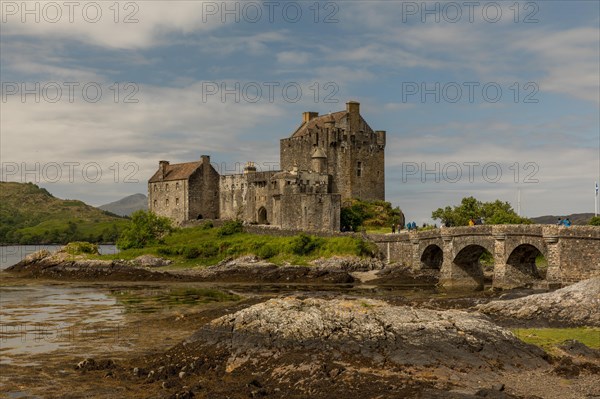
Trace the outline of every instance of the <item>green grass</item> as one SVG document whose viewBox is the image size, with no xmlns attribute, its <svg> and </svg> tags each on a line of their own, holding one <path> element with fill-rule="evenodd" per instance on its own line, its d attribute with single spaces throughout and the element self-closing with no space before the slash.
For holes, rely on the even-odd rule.
<svg viewBox="0 0 600 399">
<path fill-rule="evenodd" d="M 545 350 L 552 351 L 554 347 L 567 340 L 576 340 L 591 348 L 600 349 L 600 328 L 578 327 L 580 328 L 550 328 L 528 329 L 512 329 L 513 333 L 522 341 L 539 346 Z"/>
<path fill-rule="evenodd" d="M 218 228 L 207 228 L 199 226 L 197 227 L 179 229 L 164 238 L 163 243 L 140 249 L 129 249 L 121 251 L 117 254 L 97 256 L 102 259 L 133 259 L 143 254 L 150 254 L 163 257 L 175 261 L 167 269 L 212 265 L 230 257 L 234 258 L 245 255 L 256 255 L 273 263 L 281 265 L 287 262 L 298 265 L 306 265 L 312 260 L 322 257 L 328 257 L 339 255 L 370 256 L 375 250 L 372 244 L 355 237 L 322 237 L 306 236 L 280 237 L 272 235 L 258 235 L 242 232 L 220 237 Z"/>
</svg>

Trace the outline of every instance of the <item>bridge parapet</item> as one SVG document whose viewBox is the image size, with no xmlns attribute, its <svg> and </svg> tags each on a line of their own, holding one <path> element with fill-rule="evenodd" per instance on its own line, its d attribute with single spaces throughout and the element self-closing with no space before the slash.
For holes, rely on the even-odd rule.
<svg viewBox="0 0 600 399">
<path fill-rule="evenodd" d="M 536 265 L 536 258 L 540 253 L 546 258 L 547 264 L 546 282 L 557 285 L 589 278 L 600 274 L 600 227 L 592 226 L 576 226 L 568 227 L 553 225 L 479 225 L 475 226 L 456 227 L 382 235 L 373 234 L 368 237 L 377 244 L 388 263 L 399 263 L 417 269 L 436 267 L 441 264 L 441 282 L 452 286 L 464 284 L 482 286 L 483 276 L 477 257 L 486 249 L 494 256 L 494 287 L 507 288 L 530 284 L 540 277 Z M 473 284 L 472 279 L 481 279 Z"/>
</svg>

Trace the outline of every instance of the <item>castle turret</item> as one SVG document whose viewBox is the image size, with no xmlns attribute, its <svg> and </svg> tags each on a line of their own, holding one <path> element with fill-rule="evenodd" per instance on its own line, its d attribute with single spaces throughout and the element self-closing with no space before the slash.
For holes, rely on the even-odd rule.
<svg viewBox="0 0 600 399">
<path fill-rule="evenodd" d="M 316 172 L 319 173 L 326 173 L 327 167 L 327 157 L 323 150 L 320 148 L 316 148 L 312 155 L 311 160 L 312 169 Z"/>
</svg>

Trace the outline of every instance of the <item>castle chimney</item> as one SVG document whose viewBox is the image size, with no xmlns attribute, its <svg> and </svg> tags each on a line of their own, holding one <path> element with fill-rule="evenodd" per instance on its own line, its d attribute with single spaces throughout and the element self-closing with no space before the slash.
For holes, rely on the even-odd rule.
<svg viewBox="0 0 600 399">
<path fill-rule="evenodd" d="M 247 161 L 246 166 L 245 165 L 243 172 L 244 174 L 255 173 L 256 171 L 257 170 L 255 165 L 254 162 Z"/>
<path fill-rule="evenodd" d="M 206 155 L 201 155 L 201 159 L 202 163 L 206 164 L 210 164 L 210 156 Z"/>
<path fill-rule="evenodd" d="M 380 145 L 385 146 L 386 144 L 386 131 L 378 130 L 379 131 L 375 131 L 377 139 L 377 144 Z"/>
<path fill-rule="evenodd" d="M 349 116 L 348 117 L 350 128 L 349 130 L 354 134 L 358 132 L 360 117 L 360 103 L 354 101 L 350 101 L 346 103 L 346 109 Z"/>
<path fill-rule="evenodd" d="M 359 114 L 360 112 L 360 103 L 355 101 L 350 101 L 346 103 L 346 109 L 349 114 Z"/>
<path fill-rule="evenodd" d="M 165 178 L 166 174 L 166 170 L 169 165 L 169 161 L 162 160 L 160 161 L 159 162 L 159 175 L 161 180 Z"/>
<path fill-rule="evenodd" d="M 317 117 L 318 117 L 318 112 L 303 112 L 303 123 L 309 122 L 311 120 Z"/>
</svg>

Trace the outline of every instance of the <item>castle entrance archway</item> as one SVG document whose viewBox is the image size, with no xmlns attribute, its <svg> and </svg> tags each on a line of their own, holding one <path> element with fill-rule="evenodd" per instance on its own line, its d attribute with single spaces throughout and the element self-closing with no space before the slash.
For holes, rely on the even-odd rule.
<svg viewBox="0 0 600 399">
<path fill-rule="evenodd" d="M 268 222 L 267 215 L 267 211 L 265 207 L 261 207 L 258 211 L 258 223 L 261 224 L 267 224 Z"/>
</svg>

